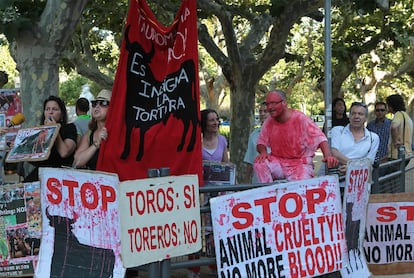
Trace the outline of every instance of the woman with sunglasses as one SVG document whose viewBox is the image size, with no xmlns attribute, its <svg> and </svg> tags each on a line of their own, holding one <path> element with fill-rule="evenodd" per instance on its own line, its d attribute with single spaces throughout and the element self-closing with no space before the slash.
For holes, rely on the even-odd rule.
<svg viewBox="0 0 414 278">
<path fill-rule="evenodd" d="M 85 168 L 95 170 L 98 158 L 99 150 L 102 140 L 106 140 L 108 135 L 105 127 L 105 123 L 109 105 L 111 97 L 111 91 L 105 89 L 100 91 L 95 100 L 92 101 L 92 118 L 89 124 L 89 131 L 83 135 L 78 148 L 76 151 L 73 166 L 76 168 Z"/>
<path fill-rule="evenodd" d="M 60 98 L 56 96 L 50 96 L 44 101 L 43 110 L 43 114 L 41 118 L 40 125 L 53 125 L 60 124 L 60 128 L 48 159 L 43 161 L 31 162 L 31 164 L 36 167 L 25 177 L 24 182 L 31 182 L 39 180 L 38 173 L 38 167 L 54 167 L 71 166 L 73 161 L 73 156 L 76 148 L 77 134 L 76 126 L 72 123 L 68 123 L 68 119 L 66 107 L 64 101 Z"/>
</svg>

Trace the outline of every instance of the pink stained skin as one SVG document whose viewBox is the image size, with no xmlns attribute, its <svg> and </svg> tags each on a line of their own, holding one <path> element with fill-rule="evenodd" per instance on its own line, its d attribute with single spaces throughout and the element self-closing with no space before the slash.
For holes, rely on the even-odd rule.
<svg viewBox="0 0 414 278">
<path fill-rule="evenodd" d="M 324 155 L 324 161 L 328 162 L 328 167 L 332 167 L 338 164 L 337 158 L 332 157 L 326 137 L 320 129 L 307 116 L 300 112 L 287 107 L 287 101 L 277 92 L 270 92 L 266 98 L 267 108 L 270 117 L 264 123 L 259 137 L 257 143 L 257 149 L 259 154 L 254 163 L 254 168 L 258 177 L 260 182 L 271 182 L 276 179 L 298 180 L 314 177 L 313 160 L 316 149 L 321 148 Z M 270 155 L 266 150 L 266 146 L 270 146 L 271 150 Z"/>
</svg>

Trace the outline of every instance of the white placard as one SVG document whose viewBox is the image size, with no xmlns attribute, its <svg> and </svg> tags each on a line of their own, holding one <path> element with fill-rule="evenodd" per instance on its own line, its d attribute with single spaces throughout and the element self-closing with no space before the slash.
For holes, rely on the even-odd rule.
<svg viewBox="0 0 414 278">
<path fill-rule="evenodd" d="M 122 259 L 124 267 L 133 267 L 196 252 L 201 249 L 201 235 L 199 189 L 197 175 L 184 175 L 182 176 L 171 176 L 121 182 L 120 187 L 119 206 L 121 225 L 121 241 Z"/>
<path fill-rule="evenodd" d="M 342 249 L 345 244 L 342 222 L 341 203 L 338 176 L 324 176 L 318 178 L 273 185 L 217 197 L 210 200 L 212 212 L 212 217 L 218 275 L 220 277 L 311 277 L 338 270 L 342 268 Z"/>
<path fill-rule="evenodd" d="M 42 233 L 39 260 L 35 273 L 35 277 L 113 277 L 124 278 L 125 270 L 122 266 L 120 251 L 118 203 L 117 187 L 119 183 L 118 176 L 114 174 L 92 171 L 85 171 L 72 169 L 52 168 L 40 168 L 39 175 L 41 186 L 42 224 Z"/>
</svg>

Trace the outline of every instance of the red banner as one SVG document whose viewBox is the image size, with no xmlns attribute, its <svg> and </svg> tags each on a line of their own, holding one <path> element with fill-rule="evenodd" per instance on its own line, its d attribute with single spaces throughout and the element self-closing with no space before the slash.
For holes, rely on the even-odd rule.
<svg viewBox="0 0 414 278">
<path fill-rule="evenodd" d="M 197 174 L 200 178 L 202 173 L 199 93 L 196 1 L 184 0 L 171 26 L 167 27 L 159 23 L 144 0 L 131 0 L 123 38 L 119 63 L 106 123 L 109 136 L 107 141 L 101 145 L 97 169 L 118 174 L 121 181 L 147 177 L 147 169 L 152 168 L 170 167 L 170 175 Z"/>
</svg>

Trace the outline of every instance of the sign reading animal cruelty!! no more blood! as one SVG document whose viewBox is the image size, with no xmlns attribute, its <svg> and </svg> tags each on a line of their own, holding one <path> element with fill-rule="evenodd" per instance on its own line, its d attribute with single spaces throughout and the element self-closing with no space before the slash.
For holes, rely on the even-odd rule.
<svg viewBox="0 0 414 278">
<path fill-rule="evenodd" d="M 345 243 L 343 231 L 340 194 L 337 176 L 325 176 L 318 178 L 273 185 L 217 197 L 210 200 L 211 207 L 218 273 L 220 277 L 310 277 L 336 271 L 342 268 L 342 249 Z"/>
<path fill-rule="evenodd" d="M 124 267 L 133 267 L 174 257 L 194 253 L 201 249 L 201 235 L 198 179 L 197 175 L 185 175 L 181 176 L 173 176 L 136 180 L 121 182 L 119 192 L 119 200 L 121 227 L 121 248 Z"/>
<path fill-rule="evenodd" d="M 108 173 L 56 168 L 40 168 L 39 176 L 41 183 L 42 217 L 42 242 L 40 250 L 39 261 L 35 273 L 37 277 L 108 277 L 119 278 L 124 277 L 125 270 L 122 266 L 120 257 L 118 202 L 117 187 L 119 183 L 117 175 Z"/>
</svg>

